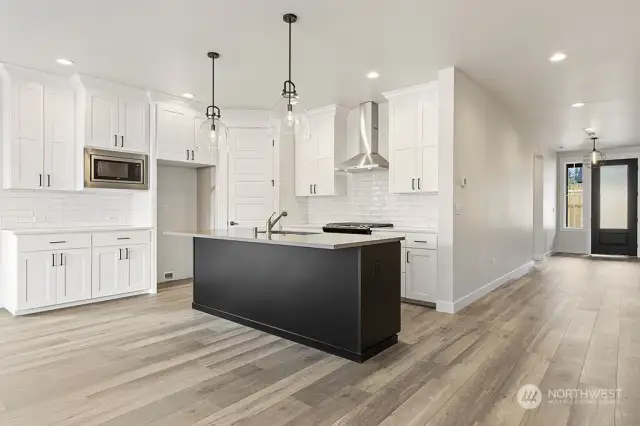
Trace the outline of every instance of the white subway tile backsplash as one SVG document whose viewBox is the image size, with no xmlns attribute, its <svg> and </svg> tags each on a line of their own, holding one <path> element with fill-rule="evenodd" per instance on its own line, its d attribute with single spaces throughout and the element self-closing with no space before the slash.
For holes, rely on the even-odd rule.
<svg viewBox="0 0 640 426">
<path fill-rule="evenodd" d="M 117 194 L 77 193 L 71 193 L 48 191 L 0 191 L 0 226 L 4 229 L 18 229 L 28 227 L 46 228 L 51 227 L 118 225 L 125 225 L 130 224 L 132 205 L 132 195 L 127 193 Z"/>
<path fill-rule="evenodd" d="M 348 175 L 347 195 L 338 197 L 309 197 L 307 203 L 308 223 L 321 223 L 345 221 L 380 222 L 390 222 L 395 224 L 416 225 L 428 227 L 437 227 L 438 196 L 434 194 L 389 194 L 388 189 L 388 171 L 375 171 Z"/>
</svg>

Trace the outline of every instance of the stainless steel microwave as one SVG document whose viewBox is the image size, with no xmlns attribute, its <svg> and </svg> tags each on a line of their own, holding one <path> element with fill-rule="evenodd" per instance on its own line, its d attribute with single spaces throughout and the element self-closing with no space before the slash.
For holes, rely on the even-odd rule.
<svg viewBox="0 0 640 426">
<path fill-rule="evenodd" d="M 143 154 L 139 154 L 104 150 L 92 148 L 85 148 L 84 155 L 84 188 L 100 188 L 145 190 L 149 189 L 148 178 L 148 156 Z"/>
</svg>

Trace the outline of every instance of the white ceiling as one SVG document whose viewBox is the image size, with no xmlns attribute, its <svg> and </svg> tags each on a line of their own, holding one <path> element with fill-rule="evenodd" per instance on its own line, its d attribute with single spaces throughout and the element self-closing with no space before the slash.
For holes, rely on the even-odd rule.
<svg viewBox="0 0 640 426">
<path fill-rule="evenodd" d="M 272 108 L 286 79 L 287 27 L 280 16 L 286 12 L 298 13 L 300 20 L 294 27 L 294 59 L 293 78 L 308 108 L 337 102 L 350 108 L 367 99 L 381 100 L 380 92 L 434 80 L 438 69 L 455 65 L 496 94 L 538 132 L 538 137 L 550 145 L 574 148 L 584 142 L 583 127 L 594 127 L 606 145 L 640 144 L 640 2 L 633 0 L 540 0 L 527 2 L 510 0 L 108 0 L 0 0 L 0 61 L 62 73 L 80 72 L 172 94 L 191 92 L 202 102 L 210 103 L 210 62 L 205 53 L 210 50 L 218 51 L 216 87 L 217 104 L 227 108 Z M 551 65 L 547 58 L 555 51 L 567 52 L 568 60 Z M 56 64 L 54 60 L 62 56 L 77 62 L 73 70 Z M 376 80 L 367 80 L 364 75 L 375 68 L 382 76 Z M 585 108 L 570 108 L 572 102 L 587 101 Z"/>
</svg>

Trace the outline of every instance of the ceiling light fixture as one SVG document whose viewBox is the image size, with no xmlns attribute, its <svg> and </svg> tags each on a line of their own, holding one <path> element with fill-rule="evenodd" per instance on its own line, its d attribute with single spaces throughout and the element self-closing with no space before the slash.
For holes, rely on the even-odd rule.
<svg viewBox="0 0 640 426">
<path fill-rule="evenodd" d="M 308 120 L 305 114 L 294 114 L 294 105 L 299 105 L 300 99 L 296 87 L 292 80 L 292 24 L 297 23 L 298 17 L 294 14 L 288 14 L 283 15 L 283 21 L 288 24 L 288 79 L 284 82 L 281 96 L 273 110 L 269 120 L 269 127 L 271 134 L 275 137 L 278 126 L 281 134 L 297 134 L 301 135 L 306 139 L 310 138 Z M 295 110 L 300 111 L 300 107 L 296 106 Z"/>
<path fill-rule="evenodd" d="M 584 131 L 588 133 L 590 133 L 594 132 L 594 129 L 590 127 L 589 128 L 585 128 Z"/>
<path fill-rule="evenodd" d="M 551 56 L 549 57 L 549 61 L 552 62 L 559 62 L 565 60 L 567 57 L 567 55 L 561 52 L 556 52 Z"/>
<path fill-rule="evenodd" d="M 571 105 L 573 106 L 571 107 L 578 108 L 585 106 L 585 103 L 583 102 L 577 102 Z"/>
<path fill-rule="evenodd" d="M 593 143 L 593 149 L 584 156 L 583 160 L 583 164 L 588 168 L 597 168 L 602 166 L 606 161 L 606 157 L 603 152 L 596 149 L 596 142 L 598 139 L 594 133 L 589 133 L 589 136 Z"/>
<path fill-rule="evenodd" d="M 61 65 L 67 66 L 71 66 L 75 64 L 75 62 L 71 60 L 63 58 L 58 58 L 60 59 L 56 59 L 56 62 Z"/>
<path fill-rule="evenodd" d="M 379 73 L 375 71 L 370 71 L 372 72 L 367 73 L 366 77 L 370 79 L 377 79 L 380 75 Z"/>
<path fill-rule="evenodd" d="M 219 58 L 219 54 L 215 52 L 208 52 L 207 56 L 212 60 L 212 103 L 206 109 L 206 120 L 200 125 L 199 134 L 202 134 L 209 138 L 213 146 L 216 146 L 221 135 L 222 132 L 226 138 L 227 131 L 227 127 L 221 119 L 220 109 L 215 104 L 215 60 Z M 204 138 L 198 137 L 196 143 Z M 196 144 L 196 149 L 197 151 L 200 147 Z"/>
<path fill-rule="evenodd" d="M 194 95 L 190 93 L 185 93 L 181 96 L 184 98 L 189 99 L 193 99 L 194 97 Z"/>
</svg>

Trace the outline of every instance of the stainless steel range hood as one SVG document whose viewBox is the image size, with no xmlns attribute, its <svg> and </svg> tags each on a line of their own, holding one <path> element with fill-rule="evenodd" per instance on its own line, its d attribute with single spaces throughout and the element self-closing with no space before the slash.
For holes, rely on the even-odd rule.
<svg viewBox="0 0 640 426">
<path fill-rule="evenodd" d="M 359 132 L 360 152 L 356 155 L 338 166 L 335 170 L 355 173 L 389 168 L 389 162 L 384 158 L 378 154 L 378 104 L 374 102 L 370 101 L 361 104 L 359 112 Z"/>
</svg>

